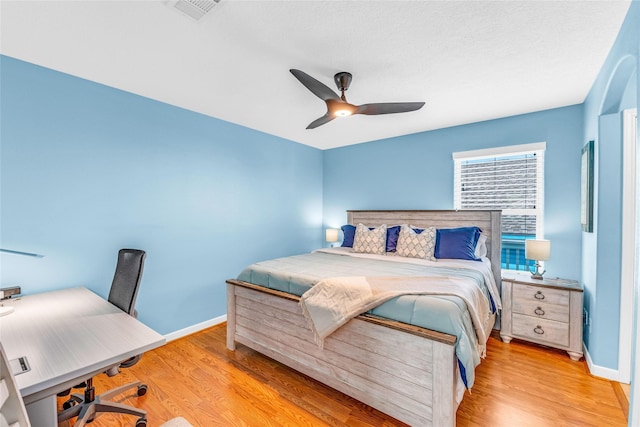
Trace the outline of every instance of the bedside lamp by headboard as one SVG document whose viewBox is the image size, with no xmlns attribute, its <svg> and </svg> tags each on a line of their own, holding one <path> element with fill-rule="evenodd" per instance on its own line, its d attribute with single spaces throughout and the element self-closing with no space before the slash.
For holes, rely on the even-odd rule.
<svg viewBox="0 0 640 427">
<path fill-rule="evenodd" d="M 333 243 L 338 242 L 339 238 L 339 230 L 337 229 L 328 228 L 327 230 L 326 228 L 325 238 L 326 236 L 326 242 L 331 243 L 331 247 L 333 247 Z"/>
</svg>

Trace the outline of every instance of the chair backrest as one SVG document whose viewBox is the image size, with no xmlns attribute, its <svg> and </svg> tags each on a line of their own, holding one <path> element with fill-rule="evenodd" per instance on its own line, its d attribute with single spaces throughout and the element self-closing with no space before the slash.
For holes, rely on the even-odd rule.
<svg viewBox="0 0 640 427">
<path fill-rule="evenodd" d="M 134 308 L 138 290 L 142 275 L 144 262 L 146 257 L 145 251 L 134 249 L 121 249 L 118 254 L 117 266 L 110 291 L 108 301 L 130 315 L 134 316 Z"/>
</svg>

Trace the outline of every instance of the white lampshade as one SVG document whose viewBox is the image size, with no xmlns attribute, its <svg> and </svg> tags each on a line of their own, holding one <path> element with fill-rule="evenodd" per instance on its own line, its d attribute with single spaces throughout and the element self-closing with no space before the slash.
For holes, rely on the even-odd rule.
<svg viewBox="0 0 640 427">
<path fill-rule="evenodd" d="M 339 238 L 339 230 L 337 229 L 333 229 L 330 228 L 326 229 L 326 242 L 333 243 L 333 242 L 337 242 Z"/>
<path fill-rule="evenodd" d="M 531 260 L 542 261 L 550 259 L 550 240 L 525 240 L 525 258 Z"/>
</svg>

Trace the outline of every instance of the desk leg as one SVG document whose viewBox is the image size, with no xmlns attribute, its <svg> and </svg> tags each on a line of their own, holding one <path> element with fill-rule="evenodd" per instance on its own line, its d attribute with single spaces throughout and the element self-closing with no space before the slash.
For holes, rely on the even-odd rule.
<svg viewBox="0 0 640 427">
<path fill-rule="evenodd" d="M 56 395 L 53 395 L 27 405 L 25 405 L 30 421 L 31 425 L 35 427 L 57 427 L 58 424 L 57 419 Z"/>
</svg>

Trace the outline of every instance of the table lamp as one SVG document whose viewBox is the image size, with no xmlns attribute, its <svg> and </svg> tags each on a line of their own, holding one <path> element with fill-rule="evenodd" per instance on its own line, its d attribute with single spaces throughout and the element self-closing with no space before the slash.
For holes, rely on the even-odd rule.
<svg viewBox="0 0 640 427">
<path fill-rule="evenodd" d="M 531 278 L 541 280 L 546 270 L 540 272 L 540 261 L 548 260 L 550 257 L 550 241 L 541 239 L 539 240 L 525 240 L 525 258 L 536 261 L 535 264 L 535 271 L 531 271 Z"/>
<path fill-rule="evenodd" d="M 331 247 L 333 247 L 333 243 L 337 242 L 339 239 L 339 230 L 337 229 L 328 228 L 325 235 L 326 237 L 326 242 L 331 243 Z"/>
</svg>

